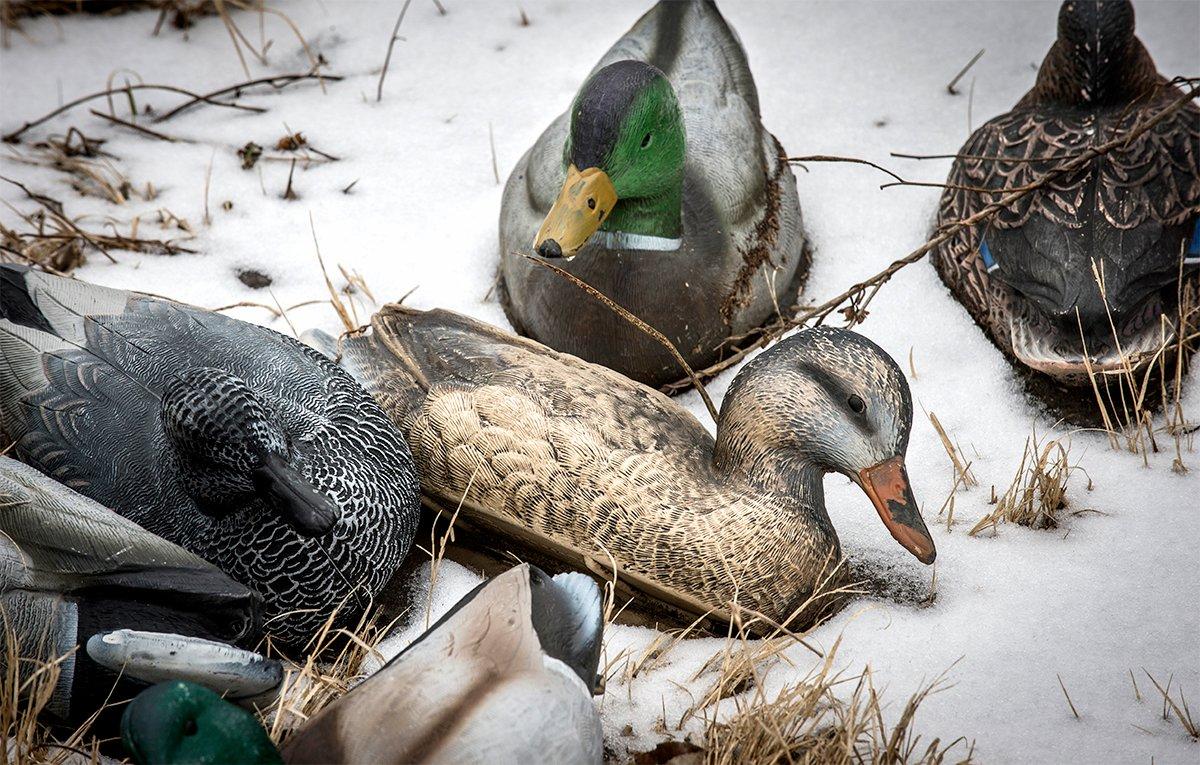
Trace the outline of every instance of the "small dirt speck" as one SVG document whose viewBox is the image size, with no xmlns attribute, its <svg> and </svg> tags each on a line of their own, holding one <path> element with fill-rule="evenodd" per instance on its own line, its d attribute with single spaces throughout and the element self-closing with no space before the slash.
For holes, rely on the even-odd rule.
<svg viewBox="0 0 1200 765">
<path fill-rule="evenodd" d="M 237 271 L 237 277 L 243 284 L 252 289 L 262 289 L 270 286 L 273 282 L 272 278 L 266 274 L 256 269 L 241 269 Z"/>
<path fill-rule="evenodd" d="M 885 127 L 889 124 L 889 120 L 886 118 L 878 118 L 873 123 L 876 128 L 881 128 Z"/>
</svg>

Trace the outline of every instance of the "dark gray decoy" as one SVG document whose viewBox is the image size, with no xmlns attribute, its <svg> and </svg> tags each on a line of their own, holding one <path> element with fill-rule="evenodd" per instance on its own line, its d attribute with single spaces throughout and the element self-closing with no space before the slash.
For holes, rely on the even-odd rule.
<svg viewBox="0 0 1200 765">
<path fill-rule="evenodd" d="M 79 723 L 105 706 L 131 697 L 147 685 L 172 677 L 201 683 L 233 699 L 257 697 L 274 689 L 281 681 L 281 665 L 236 646 L 253 646 L 262 635 L 262 598 L 205 561 L 16 460 L 0 456 L 0 602 L 4 628 L 0 633 L 0 668 L 15 657 L 22 685 L 49 662 L 57 662 L 58 672 L 45 711 L 62 722 Z"/>
<path fill-rule="evenodd" d="M 178 303 L 6 265 L 0 267 L 0 428 L 14 443 L 19 459 L 208 561 L 264 596 L 267 631 L 286 644 L 303 645 L 337 610 L 342 624 L 354 619 L 395 572 L 409 549 L 419 512 L 418 483 L 407 444 L 368 394 L 343 371 L 309 348 L 274 331 Z"/>
</svg>

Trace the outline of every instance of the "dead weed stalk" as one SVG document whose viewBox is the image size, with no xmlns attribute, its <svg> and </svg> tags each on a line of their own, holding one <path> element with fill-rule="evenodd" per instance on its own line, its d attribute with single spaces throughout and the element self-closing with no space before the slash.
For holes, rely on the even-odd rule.
<svg viewBox="0 0 1200 765">
<path fill-rule="evenodd" d="M 975 536 L 988 529 L 994 532 L 1001 522 L 1015 523 L 1036 529 L 1057 528 L 1060 523 L 1060 514 L 1070 506 L 1066 497 L 1068 482 L 1072 473 L 1083 469 L 1069 460 L 1070 442 L 1058 438 L 1043 442 L 1036 430 L 1027 438 L 1018 468 L 1009 487 L 996 503 L 995 509 L 977 522 L 968 534 Z M 1090 477 L 1087 488 L 1091 489 Z"/>
</svg>

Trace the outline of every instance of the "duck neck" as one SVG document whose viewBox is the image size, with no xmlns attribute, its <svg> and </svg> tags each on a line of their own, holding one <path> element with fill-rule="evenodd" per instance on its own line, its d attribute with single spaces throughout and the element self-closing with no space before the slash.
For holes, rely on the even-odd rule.
<svg viewBox="0 0 1200 765">
<path fill-rule="evenodd" d="M 1081 108 L 1092 108 L 1126 104 L 1151 92 L 1158 84 L 1157 70 L 1151 57 L 1137 37 L 1108 45 L 1082 46 L 1060 38 L 1054 43 L 1040 67 L 1034 88 L 1022 100 L 1021 105 L 1048 104 Z"/>
<path fill-rule="evenodd" d="M 632 241 L 650 245 L 640 249 L 678 249 L 682 231 L 681 215 L 682 181 L 661 194 L 651 197 L 620 200 L 599 231 L 610 239 L 628 238 Z M 636 246 L 631 243 L 624 246 Z"/>
<path fill-rule="evenodd" d="M 770 496 L 781 508 L 793 510 L 802 523 L 816 526 L 836 540 L 825 505 L 823 486 L 823 477 L 827 470 L 808 456 L 786 445 L 771 426 L 771 420 L 758 411 L 756 416 L 746 410 L 748 406 L 735 399 L 727 398 L 720 414 L 712 464 L 718 473 L 728 477 L 738 477 Z"/>
</svg>

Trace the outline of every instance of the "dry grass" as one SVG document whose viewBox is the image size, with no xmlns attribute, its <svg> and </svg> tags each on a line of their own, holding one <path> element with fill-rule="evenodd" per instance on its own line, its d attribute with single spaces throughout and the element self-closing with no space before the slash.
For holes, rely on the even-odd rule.
<svg viewBox="0 0 1200 765">
<path fill-rule="evenodd" d="M 753 692 L 733 697 L 734 712 L 723 720 L 710 719 L 705 731 L 704 760 L 711 764 L 750 763 L 945 763 L 952 750 L 963 749 L 956 762 L 970 762 L 973 746 L 961 737 L 944 746 L 937 737 L 922 745 L 922 737 L 915 729 L 916 712 L 927 697 L 946 687 L 943 673 L 909 697 L 894 724 L 886 723 L 884 706 L 874 684 L 869 666 L 859 675 L 847 677 L 833 669 L 840 638 L 821 663 L 798 682 L 770 696 L 764 689 L 759 673 L 754 674 Z M 741 675 L 742 669 L 735 663 L 730 665 L 731 680 Z M 848 696 L 841 689 L 854 684 Z"/>
<path fill-rule="evenodd" d="M 1189 737 L 1200 742 L 1200 724 L 1192 715 L 1185 697 L 1181 688 L 1177 688 L 1178 702 L 1171 696 L 1171 686 L 1174 678 L 1169 678 L 1165 686 L 1147 671 L 1142 669 L 1162 698 L 1162 720 L 1169 721 L 1175 717 Z M 1133 676 L 1131 671 L 1131 680 Z"/>
<path fill-rule="evenodd" d="M 49 704 L 60 675 L 61 663 L 66 656 L 46 661 L 21 656 L 19 640 L 8 622 L 7 614 L 0 612 L 4 623 L 4 649 L 0 657 L 0 763 L 7 765 L 58 764 L 66 761 L 100 763 L 99 742 L 89 731 L 93 718 L 84 722 L 64 740 L 58 739 L 39 717 Z"/>
<path fill-rule="evenodd" d="M 1177 472 L 1188 472 L 1183 453 L 1194 451 L 1194 436 L 1200 424 L 1186 418 L 1182 404 L 1182 380 L 1200 335 L 1200 286 L 1195 279 L 1184 279 L 1182 257 L 1177 282 L 1177 310 L 1174 316 L 1163 315 L 1160 319 L 1158 347 L 1152 352 L 1135 356 L 1123 352 L 1110 312 L 1109 324 L 1121 361 L 1119 370 L 1097 371 L 1088 365 L 1088 377 L 1103 428 L 1113 449 L 1123 449 L 1142 456 L 1144 464 L 1149 464 L 1149 454 L 1164 450 L 1159 438 L 1169 440 L 1175 455 L 1172 467 Z M 1093 263 L 1093 274 L 1107 307 L 1107 291 L 1103 271 Z M 1155 411 L 1160 404 L 1164 413 L 1161 419 L 1156 418 Z"/>
<path fill-rule="evenodd" d="M 1050 529 L 1059 527 L 1062 513 L 1070 509 L 1066 496 L 1068 483 L 1072 474 L 1083 469 L 1069 461 L 1070 441 L 1058 439 L 1042 440 L 1035 430 L 1026 442 L 1019 465 L 1010 486 L 996 502 L 994 510 L 979 520 L 969 533 L 973 537 L 990 528 L 994 533 L 1000 522 L 1014 523 L 1037 529 Z M 1087 489 L 1091 489 L 1090 478 Z"/>
</svg>

